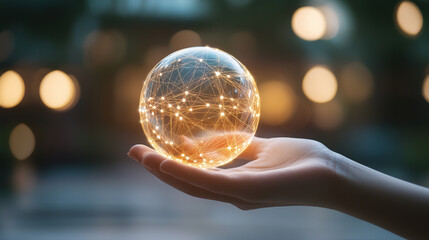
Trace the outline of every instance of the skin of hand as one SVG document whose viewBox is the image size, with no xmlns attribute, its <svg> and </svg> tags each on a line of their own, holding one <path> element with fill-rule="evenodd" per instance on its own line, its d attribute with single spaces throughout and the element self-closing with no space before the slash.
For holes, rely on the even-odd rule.
<svg viewBox="0 0 429 240">
<path fill-rule="evenodd" d="M 192 196 L 231 203 L 241 209 L 252 209 L 271 206 L 306 205 L 330 207 L 324 204 L 329 203 L 330 191 L 330 181 L 334 181 L 335 175 L 330 166 L 331 151 L 322 144 L 311 140 L 286 138 L 265 139 L 254 137 L 251 143 L 238 158 L 250 160 L 250 162 L 240 167 L 225 169 L 214 168 L 210 169 L 202 169 L 188 166 L 165 158 L 149 147 L 142 145 L 137 145 L 131 148 L 129 156 L 142 164 L 153 174 L 168 184 Z M 217 142 L 217 136 L 211 145 L 217 147 L 223 143 L 213 144 Z M 186 138 L 187 145 L 191 148 L 194 144 Z"/>
<path fill-rule="evenodd" d="M 429 190 L 424 188 L 389 176 L 364 166 L 330 150 L 322 144 L 313 140 L 290 138 L 273 138 L 269 139 L 254 137 L 247 149 L 237 158 L 251 160 L 246 164 L 235 168 L 223 169 L 218 168 L 202 169 L 188 166 L 166 158 L 147 146 L 141 145 L 134 145 L 128 154 L 132 158 L 139 162 L 155 176 L 175 188 L 192 196 L 230 203 L 244 210 L 276 206 L 302 205 L 323 207 L 333 209 L 354 216 L 382 227 L 404 237 L 412 239 L 429 239 Z M 216 147 L 224 145 L 225 139 L 224 134 L 223 137 L 214 137 L 210 144 Z M 193 142 L 189 139 L 184 138 L 182 142 L 189 145 L 188 151 L 192 151 Z"/>
</svg>

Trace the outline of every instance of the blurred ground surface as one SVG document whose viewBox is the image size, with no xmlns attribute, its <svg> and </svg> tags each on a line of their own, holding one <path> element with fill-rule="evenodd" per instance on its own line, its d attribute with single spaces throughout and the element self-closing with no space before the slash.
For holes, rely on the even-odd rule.
<svg viewBox="0 0 429 240">
<path fill-rule="evenodd" d="M 217 240 L 222 239 L 331 239 L 400 239 L 399 237 L 378 227 L 335 211 L 311 207 L 294 207 L 272 208 L 247 211 L 242 211 L 228 204 L 193 198 L 170 187 L 149 174 L 145 169 L 133 161 L 124 159 L 120 164 L 104 169 L 95 169 L 91 170 L 75 168 L 54 169 L 35 177 L 32 190 L 22 190 L 8 196 L 1 195 L 0 239 L 5 240 L 31 239 L 35 240 L 84 239 L 184 239 L 188 240 L 199 239 Z"/>
</svg>

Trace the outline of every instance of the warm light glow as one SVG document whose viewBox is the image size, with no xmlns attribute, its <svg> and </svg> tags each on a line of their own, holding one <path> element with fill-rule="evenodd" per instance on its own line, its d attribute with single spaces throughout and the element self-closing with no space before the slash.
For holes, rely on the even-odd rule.
<svg viewBox="0 0 429 240">
<path fill-rule="evenodd" d="M 78 87 L 77 82 L 73 81 L 73 79 L 62 71 L 56 70 L 47 74 L 43 79 L 40 85 L 39 93 L 42 101 L 48 107 L 55 110 L 62 111 L 66 110 L 72 107 L 77 99 Z"/>
<path fill-rule="evenodd" d="M 174 52 L 159 62 L 148 76 L 144 83 L 141 94 L 139 111 L 142 126 L 150 144 L 161 154 L 169 158 L 194 167 L 207 168 L 218 166 L 226 163 L 234 159 L 247 147 L 255 132 L 258 125 L 260 113 L 260 103 L 259 96 L 255 81 L 247 69 L 233 57 L 225 52 L 208 47 L 193 47 Z"/>
<path fill-rule="evenodd" d="M 295 11 L 292 17 L 292 28 L 295 34 L 299 37 L 305 40 L 309 41 L 313 41 L 321 39 L 325 34 L 327 26 L 326 25 L 326 21 L 325 17 L 322 12 L 322 11 L 314 7 L 302 7 Z"/>
<path fill-rule="evenodd" d="M 333 73 L 328 69 L 324 67 L 320 66 L 316 66 L 312 68 L 305 74 L 302 85 L 304 93 L 311 101 L 318 103 L 323 103 L 327 102 L 331 100 L 335 97 L 337 90 L 337 81 Z"/>
<path fill-rule="evenodd" d="M 410 36 L 415 36 L 421 31 L 423 24 L 423 17 L 421 12 L 417 5 L 412 2 L 408 1 L 403 1 L 398 5 L 396 13 L 396 20 L 397 24 L 401 31 Z"/>
<path fill-rule="evenodd" d="M 425 78 L 422 88 L 422 92 L 423 96 L 428 103 L 429 101 L 429 75 Z"/>
<path fill-rule="evenodd" d="M 181 30 L 173 35 L 170 41 L 169 46 L 170 50 L 174 51 L 188 47 L 197 46 L 201 46 L 201 39 L 199 34 L 191 30 Z"/>
<path fill-rule="evenodd" d="M 368 68 L 359 62 L 355 62 L 347 65 L 343 68 L 339 76 L 339 81 L 341 92 L 347 99 L 353 102 L 357 103 L 362 102 L 370 98 L 374 90 L 374 82 L 373 77 L 371 73 Z"/>
<path fill-rule="evenodd" d="M 293 91 L 290 86 L 285 83 L 281 81 L 269 81 L 261 84 L 259 88 L 260 92 L 261 100 L 261 121 L 266 124 L 271 125 L 279 125 L 287 121 L 291 117 L 295 110 L 295 95 Z"/>
<path fill-rule="evenodd" d="M 0 76 L 0 106 L 4 108 L 10 108 L 15 106 L 19 104 L 22 100 L 24 96 L 25 91 L 25 87 L 24 82 L 20 75 L 14 71 L 7 71 Z"/>
<path fill-rule="evenodd" d="M 35 137 L 33 133 L 29 127 L 27 125 L 23 124 L 18 124 L 12 131 L 9 138 L 9 144 L 11 152 L 15 158 L 19 160 L 23 160 L 29 157 L 33 151 L 35 146 Z"/>
</svg>

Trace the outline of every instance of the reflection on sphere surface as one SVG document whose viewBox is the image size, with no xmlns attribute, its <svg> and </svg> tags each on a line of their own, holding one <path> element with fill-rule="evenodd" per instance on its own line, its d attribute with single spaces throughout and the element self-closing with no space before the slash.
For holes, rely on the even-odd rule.
<svg viewBox="0 0 429 240">
<path fill-rule="evenodd" d="M 258 91 L 253 77 L 243 64 L 229 54 L 218 49 L 207 47 L 193 47 L 177 51 L 164 58 L 154 67 L 145 80 L 141 93 L 139 110 L 142 127 L 151 145 L 160 153 L 166 157 L 194 167 L 207 168 L 218 166 L 226 163 L 237 157 L 249 144 L 258 126 L 260 111 L 260 101 Z"/>
</svg>

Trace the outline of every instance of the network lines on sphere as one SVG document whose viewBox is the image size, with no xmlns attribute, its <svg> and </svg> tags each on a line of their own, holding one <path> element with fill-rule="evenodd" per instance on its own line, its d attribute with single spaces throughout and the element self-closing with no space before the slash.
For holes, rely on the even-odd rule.
<svg viewBox="0 0 429 240">
<path fill-rule="evenodd" d="M 141 125 L 148 140 L 155 150 L 166 157 L 194 167 L 207 168 L 219 166 L 231 161 L 246 149 L 255 133 L 258 125 L 260 114 L 260 99 L 255 81 L 250 73 L 242 63 L 226 52 L 209 47 L 193 47 L 177 51 L 164 58 L 151 70 L 145 81 L 141 92 L 139 109 Z"/>
</svg>

